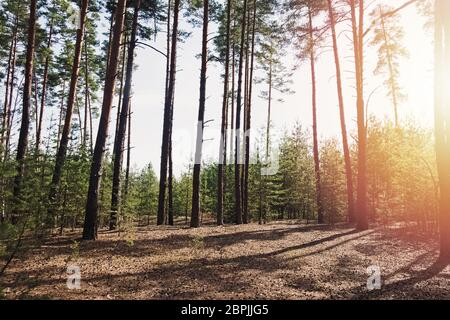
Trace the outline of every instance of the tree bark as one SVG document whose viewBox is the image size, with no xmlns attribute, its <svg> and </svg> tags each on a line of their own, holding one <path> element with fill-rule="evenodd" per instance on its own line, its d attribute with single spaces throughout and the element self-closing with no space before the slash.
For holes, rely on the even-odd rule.
<svg viewBox="0 0 450 320">
<path fill-rule="evenodd" d="M 8 59 L 8 63 L 6 75 L 5 88 L 4 108 L 2 114 L 2 122 L 0 142 L 0 159 L 2 158 L 3 152 L 6 154 L 6 150 L 2 150 L 7 147 L 5 143 L 6 134 L 9 130 L 9 120 L 11 116 L 11 104 L 13 89 L 15 73 L 15 69 L 17 49 L 17 43 L 18 21 L 18 16 L 16 15 L 14 26 L 13 33 L 11 40 L 10 49 Z"/>
<path fill-rule="evenodd" d="M 446 97 L 447 88 L 450 78 L 450 65 L 449 61 L 450 57 L 450 24 L 449 20 L 450 16 L 449 12 L 450 8 L 448 1 L 442 0 L 436 0 L 435 3 L 435 127 L 436 153 L 440 192 L 439 211 L 440 247 L 440 258 L 446 261 L 450 261 L 450 199 L 448 195 L 450 191 L 450 131 L 449 127 L 450 123 L 450 102 Z"/>
<path fill-rule="evenodd" d="M 367 149 L 366 142 L 367 141 L 365 121 L 364 98 L 363 69 L 363 37 L 364 33 L 363 29 L 364 15 L 364 0 L 359 0 L 359 27 L 357 23 L 355 0 L 350 0 L 352 27 L 356 79 L 357 101 L 357 115 L 358 137 L 358 157 L 357 194 L 356 208 L 357 222 L 357 229 L 361 231 L 368 229 L 367 198 L 367 181 L 366 164 L 367 160 L 366 149 Z"/>
<path fill-rule="evenodd" d="M 172 114 L 172 98 L 175 88 L 176 66 L 177 51 L 178 29 L 179 22 L 180 0 L 174 0 L 174 10 L 171 45 L 170 56 L 170 66 L 169 83 L 165 100 L 163 126 L 163 133 L 161 151 L 160 177 L 159 186 L 158 212 L 157 219 L 157 224 L 160 225 L 164 224 L 165 200 L 166 196 L 167 178 L 169 151 L 169 143 Z"/>
<path fill-rule="evenodd" d="M 217 201 L 218 205 L 217 212 L 217 225 L 223 225 L 223 214 L 224 192 L 224 168 L 226 167 L 227 157 L 227 128 L 228 126 L 227 115 L 229 91 L 230 56 L 231 19 L 231 0 L 227 0 L 227 5 L 226 42 L 225 61 L 225 66 L 224 85 L 222 107 L 222 112 L 221 133 L 219 151 L 218 178 L 218 197 Z"/>
<path fill-rule="evenodd" d="M 121 68 L 120 73 L 120 83 L 118 97 L 118 102 L 116 118 L 116 122 L 114 140 L 114 145 L 116 144 L 119 126 L 121 112 L 123 99 L 123 92 L 125 73 L 127 58 L 127 32 L 125 24 L 124 27 L 123 33 L 125 38 L 123 43 L 122 50 Z M 115 153 L 116 149 L 114 147 L 112 156 L 113 160 L 115 157 Z"/>
<path fill-rule="evenodd" d="M 388 63 L 389 75 L 389 80 L 391 88 L 391 92 L 394 110 L 394 114 L 395 126 L 397 128 L 399 124 L 398 110 L 398 106 L 397 89 L 395 83 L 394 74 L 394 70 L 391 51 L 390 49 L 388 37 L 385 26 L 385 20 L 382 9 L 381 5 L 379 6 L 380 16 L 380 20 L 383 36 L 384 43 L 386 50 Z"/>
<path fill-rule="evenodd" d="M 117 215 L 120 214 L 121 204 L 121 179 L 124 147 L 129 110 L 131 95 L 133 70 L 134 64 L 134 55 L 136 46 L 138 26 L 139 14 L 141 4 L 141 0 L 136 0 L 133 17 L 130 42 L 128 47 L 125 82 L 124 88 L 122 105 L 116 139 L 114 146 L 114 155 L 112 192 L 111 201 L 111 213 L 109 226 L 110 230 L 115 230 L 117 226 Z"/>
<path fill-rule="evenodd" d="M 313 125 L 313 150 L 314 160 L 316 192 L 316 201 L 318 213 L 318 223 L 323 225 L 324 221 L 322 202 L 321 182 L 320 165 L 319 152 L 318 139 L 317 116 L 317 101 L 316 78 L 315 64 L 314 39 L 314 32 L 313 25 L 311 8 L 309 3 L 308 10 L 309 27 L 310 45 L 310 65 L 311 69 L 312 91 L 312 103 Z"/>
<path fill-rule="evenodd" d="M 124 22 L 126 4 L 127 0 L 118 0 L 115 19 L 114 33 L 111 45 L 110 60 L 106 75 L 101 115 L 99 125 L 94 151 L 90 174 L 90 178 L 87 198 L 85 219 L 83 233 L 83 240 L 95 240 L 97 236 L 98 200 L 100 188 L 100 184 L 103 166 L 103 161 L 112 105 L 117 74 L 117 71 L 122 33 Z"/>
<path fill-rule="evenodd" d="M 242 88 L 244 60 L 244 53 L 247 16 L 247 0 L 244 0 L 243 7 L 242 19 L 241 24 L 241 36 L 239 52 L 238 81 L 237 95 L 236 110 L 236 120 L 235 147 L 235 204 L 236 224 L 242 224 L 243 220 L 242 214 L 241 183 L 241 166 L 242 168 L 240 151 L 241 147 L 241 120 L 242 98 Z"/>
<path fill-rule="evenodd" d="M 128 118 L 128 123 L 127 152 L 127 157 L 125 175 L 125 179 L 124 196 L 125 200 L 127 199 L 129 188 L 129 179 L 131 160 L 131 132 L 132 114 L 131 110 L 132 106 L 130 102 L 130 104 Z"/>
<path fill-rule="evenodd" d="M 265 161 L 267 162 L 269 161 L 270 151 L 270 127 L 271 119 L 272 99 L 272 85 L 273 67 L 272 56 L 270 57 L 269 66 L 269 74 L 268 81 L 269 79 L 268 98 L 267 122 L 266 133 L 266 155 L 265 153 L 266 158 Z"/>
<path fill-rule="evenodd" d="M 246 116 L 245 120 L 246 122 L 245 129 L 246 127 L 245 142 L 245 163 L 244 186 L 245 184 L 244 193 L 244 210 L 243 223 L 249 223 L 248 195 L 249 193 L 249 180 L 250 158 L 251 120 L 253 81 L 254 62 L 255 52 L 255 44 L 256 22 L 257 4 L 255 0 L 253 2 L 253 12 L 251 30 L 251 38 L 250 63 L 250 67 L 248 83 L 247 106 Z M 250 25 L 250 18 L 249 23 Z M 249 32 L 250 34 L 250 27 Z"/>
<path fill-rule="evenodd" d="M 56 198 L 61 178 L 69 141 L 69 137 L 71 128 L 73 111 L 76 97 L 79 69 L 84 33 L 84 29 L 88 7 L 88 0 L 83 0 L 80 13 L 80 24 L 77 33 L 71 77 L 69 88 L 69 94 L 67 104 L 64 124 L 58 149 L 51 184 L 50 183 L 48 214 L 49 218 L 53 217 L 55 213 Z"/>
<path fill-rule="evenodd" d="M 168 224 L 174 226 L 174 218 L 173 195 L 173 143 L 172 139 L 173 125 L 173 117 L 174 99 L 175 93 L 173 90 L 171 100 L 171 113 L 169 141 L 168 167 Z M 167 31 L 167 53 L 166 76 L 166 94 L 168 94 L 167 90 L 170 71 L 170 40 L 171 4 L 170 0 L 168 2 L 168 8 Z"/>
<path fill-rule="evenodd" d="M 37 0 L 30 0 L 30 13 L 28 27 L 28 33 L 25 68 L 25 80 L 23 90 L 23 104 L 21 124 L 18 142 L 16 159 L 17 163 L 17 172 L 14 179 L 13 194 L 15 205 L 13 209 L 12 223 L 18 223 L 18 214 L 19 213 L 22 200 L 22 182 L 25 169 L 25 164 L 24 162 L 27 150 L 30 121 L 32 86 L 32 81 L 36 34 L 37 6 Z"/>
<path fill-rule="evenodd" d="M 202 45 L 202 55 L 200 79 L 200 93 L 198 117 L 195 159 L 193 171 L 193 188 L 192 203 L 191 220 L 190 227 L 200 227 L 200 222 L 199 216 L 200 212 L 200 181 L 201 167 L 203 143 L 204 127 L 204 121 L 206 97 L 206 79 L 208 55 L 208 35 L 209 13 L 209 0 L 203 0 L 203 22 Z"/>
<path fill-rule="evenodd" d="M 345 167 L 347 191 L 348 218 L 350 222 L 355 222 L 354 201 L 353 178 L 352 166 L 347 133 L 345 115 L 345 111 L 343 94 L 341 69 L 335 25 L 336 24 L 333 9 L 332 0 L 328 0 L 328 8 L 332 35 L 334 58 L 336 70 L 336 78 L 339 106 L 339 110 L 341 130 Z"/>
<path fill-rule="evenodd" d="M 41 141 L 41 136 L 43 120 L 44 111 L 45 107 L 48 76 L 49 67 L 50 59 L 50 54 L 49 52 L 51 48 L 52 43 L 53 29 L 53 24 L 51 23 L 49 31 L 47 46 L 47 55 L 45 59 L 44 73 L 43 76 L 42 89 L 40 105 L 39 116 L 39 120 L 37 129 L 36 140 L 36 154 L 39 150 Z"/>
</svg>

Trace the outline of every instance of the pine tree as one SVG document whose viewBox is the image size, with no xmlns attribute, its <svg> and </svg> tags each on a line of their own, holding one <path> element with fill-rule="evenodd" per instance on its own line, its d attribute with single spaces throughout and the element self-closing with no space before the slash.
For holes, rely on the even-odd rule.
<svg viewBox="0 0 450 320">
<path fill-rule="evenodd" d="M 103 165 L 103 160 L 112 104 L 118 63 L 119 59 L 119 54 L 123 28 L 126 4 L 126 0 L 118 0 L 115 16 L 114 32 L 111 44 L 110 58 L 107 70 L 103 97 L 102 110 L 92 162 L 90 175 L 88 195 L 83 235 L 83 240 L 95 240 L 97 237 L 98 199 L 99 201 L 100 182 Z"/>
</svg>

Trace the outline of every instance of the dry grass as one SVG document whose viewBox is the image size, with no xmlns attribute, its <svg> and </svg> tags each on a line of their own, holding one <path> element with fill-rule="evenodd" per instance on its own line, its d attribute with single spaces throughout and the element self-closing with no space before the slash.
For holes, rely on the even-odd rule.
<svg viewBox="0 0 450 320">
<path fill-rule="evenodd" d="M 427 237 L 412 229 L 378 229 L 359 233 L 347 226 L 331 227 L 311 225 L 300 225 L 292 221 L 269 224 L 262 226 L 256 224 L 220 227 L 208 226 L 197 229 L 189 229 L 182 226 L 170 227 L 144 227 L 125 234 L 101 232 L 98 242 L 74 242 L 79 234 L 55 238 L 37 247 L 21 253 L 13 262 L 0 283 L 6 299 L 240 299 L 419 299 L 450 299 L 450 267 L 435 263 L 437 255 L 437 242 L 434 236 Z M 383 290 L 368 292 L 366 286 L 367 279 L 366 268 L 375 264 L 382 269 Z M 80 265 L 82 277 L 81 290 L 68 290 L 66 286 L 66 267 L 71 264 Z"/>
</svg>

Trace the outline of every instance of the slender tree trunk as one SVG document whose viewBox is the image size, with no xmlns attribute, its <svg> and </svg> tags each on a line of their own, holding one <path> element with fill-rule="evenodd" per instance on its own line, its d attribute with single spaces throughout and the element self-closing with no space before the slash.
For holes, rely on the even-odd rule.
<svg viewBox="0 0 450 320">
<path fill-rule="evenodd" d="M 123 43 L 124 43 L 122 47 L 122 53 L 120 77 L 120 83 L 118 97 L 118 102 L 116 118 L 116 122 L 114 140 L 114 145 L 116 145 L 117 138 L 119 127 L 120 118 L 122 106 L 123 98 L 123 94 L 124 94 L 123 90 L 125 79 L 125 72 L 127 60 L 127 32 L 125 24 L 124 27 L 123 33 L 125 38 Z M 115 155 L 116 150 L 114 147 L 112 157 L 114 159 L 116 155 L 116 153 Z"/>
<path fill-rule="evenodd" d="M 361 231 L 368 229 L 367 200 L 367 178 L 366 167 L 367 157 L 366 153 L 367 145 L 366 147 L 367 140 L 365 122 L 364 97 L 363 70 L 363 38 L 364 32 L 363 28 L 364 16 L 364 0 L 359 0 L 359 27 L 357 24 L 356 9 L 355 0 L 350 0 L 353 39 L 355 63 L 357 96 L 357 115 L 358 137 L 358 157 L 357 194 L 356 208 L 357 222 L 357 229 Z"/>
<path fill-rule="evenodd" d="M 170 56 L 170 66 L 169 83 L 165 100 L 163 126 L 163 133 L 161 151 L 160 179 L 159 186 L 158 212 L 157 219 L 157 224 L 160 225 L 164 224 L 165 200 L 166 196 L 167 178 L 169 151 L 170 129 L 172 125 L 171 123 L 172 115 L 172 98 L 175 88 L 176 66 L 177 51 L 178 29 L 179 22 L 180 0 L 174 0 L 174 10 L 171 45 Z"/>
<path fill-rule="evenodd" d="M 83 148 L 85 149 L 87 145 L 88 129 L 89 104 L 89 65 L 87 39 L 84 43 L 85 63 L 85 95 L 84 99 L 85 104 L 84 109 L 84 122 L 83 127 L 84 131 L 83 138 Z"/>
<path fill-rule="evenodd" d="M 18 17 L 16 14 L 13 30 L 8 58 L 8 62 L 6 75 L 5 88 L 5 93 L 4 106 L 2 114 L 1 128 L 0 135 L 0 161 L 4 162 L 6 160 L 8 152 L 7 153 L 6 135 L 9 130 L 9 120 L 11 116 L 11 104 L 9 99 L 12 99 L 12 95 L 15 75 L 14 73 L 16 60 L 17 35 L 18 23 Z M 4 196 L 4 189 L 5 183 L 3 175 L 0 179 L 0 193 L 2 196 L 1 203 L 0 222 L 3 224 L 6 217 L 5 209 L 6 203 Z"/>
<path fill-rule="evenodd" d="M 9 120 L 11 116 L 11 103 L 14 83 L 16 59 L 17 43 L 18 20 L 18 16 L 16 15 L 13 31 L 8 59 L 8 64 L 7 69 L 5 86 L 6 86 L 5 90 L 4 107 L 2 115 L 2 121 L 0 143 L 0 159 L 3 152 L 7 151 L 2 149 L 6 147 L 5 142 L 6 134 L 9 129 Z"/>
<path fill-rule="evenodd" d="M 383 36 L 384 43 L 386 50 L 388 63 L 389 73 L 389 81 L 391 88 L 391 94 L 393 103 L 394 111 L 395 127 L 398 128 L 399 122 L 398 111 L 398 107 L 397 88 L 395 82 L 393 64 L 391 51 L 387 33 L 386 34 L 385 22 L 383 13 L 381 5 L 379 7 L 380 15 L 380 19 Z"/>
<path fill-rule="evenodd" d="M 38 86 L 38 82 L 36 74 L 36 70 L 34 70 L 33 75 L 33 86 L 32 90 L 34 97 L 33 96 L 34 103 L 34 107 L 35 125 L 36 134 L 35 137 L 37 136 L 38 124 L 39 120 L 38 93 L 39 89 Z"/>
<path fill-rule="evenodd" d="M 43 120 L 44 111 L 45 107 L 48 76 L 49 67 L 50 59 L 50 51 L 52 43 L 53 29 L 53 23 L 51 23 L 49 31 L 47 46 L 47 55 L 45 59 L 44 73 L 43 76 L 42 89 L 40 105 L 39 116 L 39 120 L 37 129 L 36 140 L 36 154 L 39 150 L 41 141 L 41 136 Z"/>
<path fill-rule="evenodd" d="M 197 135 L 196 144 L 195 161 L 193 171 L 193 190 L 192 201 L 191 222 L 190 227 L 200 227 L 200 222 L 199 218 L 200 210 L 200 179 L 203 143 L 204 123 L 206 96 L 206 79 L 208 55 L 208 35 L 209 13 L 209 0 L 203 0 L 203 23 L 202 46 L 202 55 L 200 81 L 200 92 L 199 107 L 197 127 Z"/>
<path fill-rule="evenodd" d="M 231 165 L 234 161 L 234 155 L 233 151 L 234 149 L 235 119 L 235 77 L 236 61 L 235 46 L 234 39 L 231 45 L 232 47 L 232 55 L 231 80 L 232 84 L 231 89 L 231 111 L 230 126 L 231 130 L 230 135 L 230 159 L 229 161 Z"/>
<path fill-rule="evenodd" d="M 450 199 L 447 194 L 450 194 L 450 131 L 449 127 L 450 121 L 450 102 L 446 97 L 447 86 L 450 80 L 450 65 L 449 61 L 450 57 L 450 28 L 449 15 L 450 7 L 448 1 L 442 0 L 436 0 L 435 3 L 435 125 L 436 153 L 440 192 L 439 211 L 440 247 L 440 258 L 446 261 L 450 261 Z"/>
<path fill-rule="evenodd" d="M 242 88 L 243 76 L 244 58 L 245 36 L 246 32 L 247 12 L 247 0 L 244 0 L 243 7 L 243 13 L 241 25 L 241 36 L 239 52 L 238 80 L 236 114 L 236 123 L 235 146 L 235 204 L 236 224 L 242 224 L 243 220 L 242 213 L 241 184 L 241 166 L 242 168 L 240 151 L 241 149 L 241 120 L 242 98 Z"/>
<path fill-rule="evenodd" d="M 130 101 L 130 104 L 128 118 L 128 127 L 127 148 L 127 157 L 125 175 L 125 179 L 124 196 L 126 202 L 126 200 L 128 195 L 129 187 L 129 177 L 130 173 L 131 157 L 131 132 L 132 114 L 131 110 L 132 106 Z"/>
<path fill-rule="evenodd" d="M 98 201 L 103 164 L 103 160 L 108 132 L 112 103 L 114 95 L 114 89 L 116 81 L 118 63 L 119 59 L 120 49 L 126 6 L 126 0 L 118 0 L 115 19 L 114 34 L 111 44 L 110 59 L 108 68 L 106 74 L 105 86 L 103 98 L 102 110 L 99 125 L 91 167 L 88 193 L 86 207 L 86 211 L 83 234 L 83 240 L 95 240 L 97 237 Z"/>
<path fill-rule="evenodd" d="M 117 215 L 120 214 L 121 204 L 121 199 L 120 195 L 121 191 L 121 179 L 124 147 L 131 95 L 133 70 L 134 64 L 134 56 L 137 38 L 139 14 L 141 4 L 141 0 L 136 0 L 135 5 L 132 25 L 130 42 L 128 48 L 126 68 L 125 87 L 124 85 L 123 99 L 120 117 L 114 149 L 114 159 L 113 178 L 111 202 L 111 213 L 109 226 L 110 230 L 115 230 L 117 226 Z"/>
<path fill-rule="evenodd" d="M 267 117 L 266 138 L 266 157 L 265 162 L 269 161 L 270 151 L 270 129 L 271 119 L 272 99 L 272 84 L 273 70 L 273 66 L 272 57 L 270 57 L 269 66 L 269 75 L 268 80 L 269 84 L 268 93 L 268 104 Z"/>
<path fill-rule="evenodd" d="M 77 34 L 70 84 L 64 124 L 58 149 L 49 193 L 49 201 L 48 214 L 49 218 L 54 217 L 55 203 L 57 194 L 61 178 L 69 141 L 69 137 L 71 129 L 73 111 L 75 102 L 81 55 L 84 33 L 84 29 L 88 7 L 88 0 L 83 0 L 80 13 L 80 24 L 77 30 Z"/>
<path fill-rule="evenodd" d="M 171 123 L 169 137 L 169 143 L 168 166 L 168 225 L 174 225 L 174 217 L 173 196 L 173 157 L 172 159 L 173 153 L 173 143 L 172 139 L 173 125 L 174 102 L 175 93 L 173 90 L 172 94 L 171 109 Z"/>
<path fill-rule="evenodd" d="M 317 115 L 317 95 L 316 82 L 315 59 L 315 44 L 314 33 L 311 8 L 309 4 L 308 12 L 309 24 L 310 48 L 310 61 L 311 69 L 312 91 L 312 103 L 313 125 L 313 145 L 314 163 L 316 182 L 315 180 L 316 188 L 316 201 L 318 213 L 318 223 L 323 225 L 324 221 L 322 201 L 321 182 L 320 164 L 319 153 L 318 138 Z"/>
<path fill-rule="evenodd" d="M 227 2 L 226 42 L 225 61 L 224 88 L 223 93 L 222 111 L 221 134 L 219 150 L 218 179 L 218 197 L 217 201 L 218 205 L 217 212 L 217 225 L 223 225 L 223 214 L 224 192 L 224 168 L 226 168 L 227 150 L 227 126 L 228 128 L 227 114 L 229 91 L 230 51 L 231 23 L 231 8 L 232 2 L 229 0 Z"/>
<path fill-rule="evenodd" d="M 18 219 L 19 206 L 21 205 L 22 199 L 22 182 L 25 170 L 25 165 L 24 161 L 26 155 L 28 140 L 30 121 L 30 114 L 32 90 L 32 85 L 33 67 L 35 47 L 36 30 L 37 10 L 37 0 L 30 0 L 30 13 L 28 27 L 28 34 L 25 69 L 25 81 L 23 89 L 23 104 L 21 125 L 18 142 L 16 159 L 17 163 L 17 172 L 14 179 L 13 194 L 15 204 L 13 212 L 12 223 L 17 223 Z"/>
<path fill-rule="evenodd" d="M 244 224 L 249 222 L 248 198 L 249 190 L 250 149 L 251 118 L 253 82 L 254 60 L 255 54 L 255 44 L 256 22 L 257 4 L 256 0 L 253 0 L 253 12 L 251 30 L 251 39 L 250 66 L 250 72 L 248 82 L 248 89 L 247 104 L 246 119 L 245 150 L 245 168 L 244 183 L 245 187 L 244 192 Z M 250 32 L 250 18 L 249 20 L 249 34 Z"/>
<path fill-rule="evenodd" d="M 56 146 L 56 150 L 60 149 L 59 148 L 59 144 L 61 136 L 61 131 L 64 114 L 64 102 L 65 94 L 66 82 L 67 81 L 63 80 L 62 91 L 60 105 L 60 112 L 58 122 L 57 139 Z"/>
<path fill-rule="evenodd" d="M 332 33 L 333 47 L 334 56 L 336 71 L 336 78 L 339 107 L 342 140 L 343 144 L 343 148 L 345 167 L 347 191 L 348 218 L 350 222 L 355 222 L 354 201 L 353 180 L 353 176 L 350 152 L 349 148 L 345 116 L 344 100 L 343 96 L 342 81 L 340 61 L 337 40 L 335 25 L 335 19 L 332 0 L 328 0 L 328 8 L 330 20 L 330 24 Z"/>
<path fill-rule="evenodd" d="M 111 45 L 113 36 L 113 32 L 116 13 L 116 8 L 115 4 L 116 0 L 110 0 L 112 7 L 110 19 L 109 33 L 108 38 L 108 45 L 106 59 L 107 57 L 106 69 L 108 69 L 110 61 L 111 51 Z"/>
<path fill-rule="evenodd" d="M 91 104 L 90 95 L 88 95 L 88 99 L 89 117 L 89 132 L 90 140 L 89 138 L 90 146 L 90 153 L 92 156 L 93 152 L 93 118 Z"/>
<path fill-rule="evenodd" d="M 172 133 L 173 131 L 173 117 L 174 99 L 175 93 L 173 90 L 171 100 L 171 113 L 169 141 L 168 170 L 168 224 L 174 226 L 174 218 L 173 195 L 173 157 L 172 159 L 173 151 Z M 171 4 L 170 0 L 168 2 L 167 37 L 167 53 L 166 76 L 166 94 L 168 94 L 168 85 L 170 70 L 170 40 Z"/>
<path fill-rule="evenodd" d="M 173 196 L 173 170 L 172 149 L 172 142 L 170 137 L 169 150 L 169 157 L 168 162 L 169 160 L 168 181 L 168 224 L 172 226 L 174 225 L 174 217 Z"/>
</svg>

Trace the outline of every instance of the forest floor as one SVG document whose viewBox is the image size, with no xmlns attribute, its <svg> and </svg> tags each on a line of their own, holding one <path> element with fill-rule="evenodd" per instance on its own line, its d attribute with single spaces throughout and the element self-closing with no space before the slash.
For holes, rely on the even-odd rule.
<svg viewBox="0 0 450 320">
<path fill-rule="evenodd" d="M 352 228 L 344 225 L 333 227 L 300 224 L 295 221 L 270 223 L 262 226 L 255 224 L 222 227 L 208 226 L 197 229 L 190 229 L 180 225 L 173 227 L 141 227 L 132 232 L 119 234 L 105 231 L 100 232 L 98 242 L 77 242 L 80 232 L 53 238 L 19 253 L 0 281 L 0 285 L 5 299 L 420 299 L 450 299 L 450 266 L 436 262 L 438 254 L 438 242 L 436 236 L 427 236 L 413 228 L 385 227 L 358 233 Z M 368 269 L 371 266 L 377 266 L 381 269 L 382 290 L 367 291 Z M 81 289 L 69 290 L 66 283 L 68 275 L 67 268 L 70 264 L 79 266 L 81 273 Z"/>
</svg>

